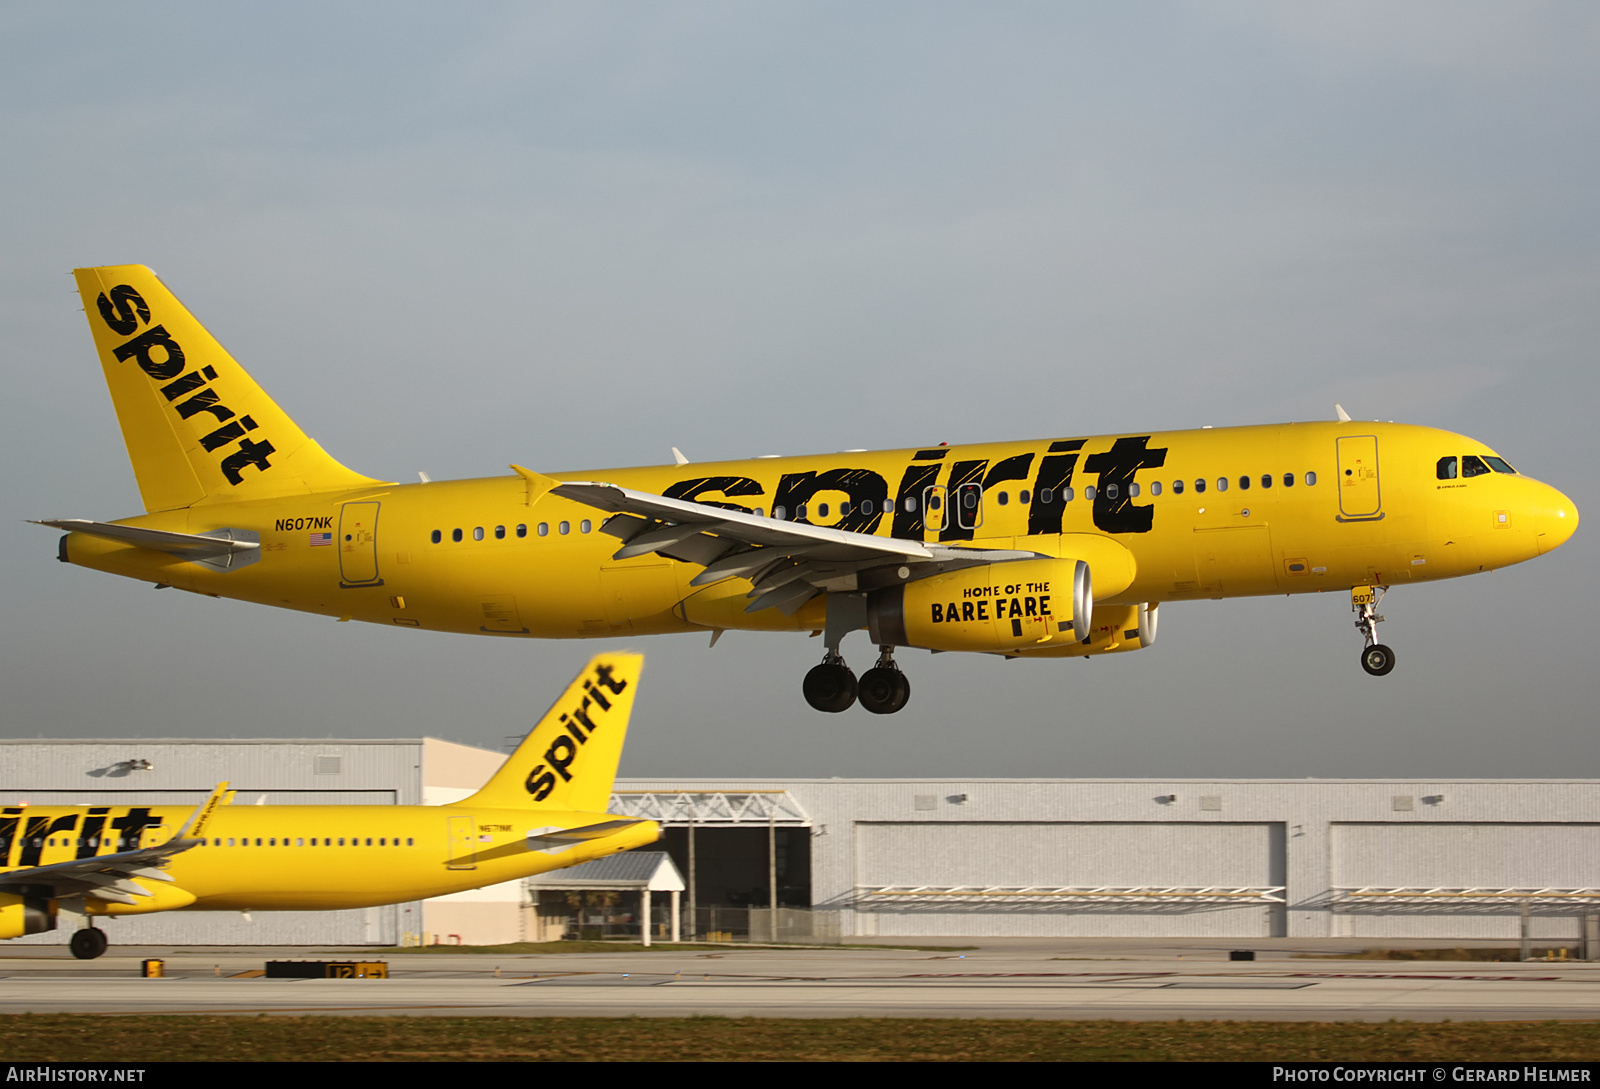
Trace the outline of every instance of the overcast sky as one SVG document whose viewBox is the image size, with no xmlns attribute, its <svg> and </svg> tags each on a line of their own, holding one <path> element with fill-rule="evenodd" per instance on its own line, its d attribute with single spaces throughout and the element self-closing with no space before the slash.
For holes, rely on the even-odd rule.
<svg viewBox="0 0 1600 1089">
<path fill-rule="evenodd" d="M 1330 418 L 1337 400 L 1355 416 L 1430 424 L 1475 436 L 1597 517 L 1600 291 L 1600 8 L 1591 3 L 394 3 L 10 4 L 0 9 L 0 290 L 4 499 L 0 533 L 0 729 L 8 736 L 421 736 L 499 747 L 529 723 L 600 643 L 511 641 L 398 631 L 184 594 L 55 563 L 56 534 L 24 518 L 133 516 L 140 503 L 69 271 L 85 264 L 148 263 L 311 434 L 353 469 L 390 480 L 501 474 L 510 461 L 552 471 L 733 457 Z M 821 641 L 750 633 L 642 638 L 648 671 L 622 772 L 640 776 L 1596 777 L 1595 556 L 1588 527 L 1554 555 L 1490 575 L 1394 591 L 1383 606 L 1396 672 L 1367 678 L 1344 596 L 1168 605 L 1156 647 L 1135 654 L 1056 663 L 902 651 L 914 695 L 898 716 L 812 713 L 798 691 Z M 873 656 L 863 634 L 844 644 L 858 672 Z"/>
</svg>

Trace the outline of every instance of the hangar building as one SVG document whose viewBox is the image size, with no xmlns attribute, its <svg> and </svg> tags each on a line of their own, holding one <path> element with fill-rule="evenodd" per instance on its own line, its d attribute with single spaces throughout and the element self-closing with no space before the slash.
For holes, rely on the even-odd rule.
<svg viewBox="0 0 1600 1089">
<path fill-rule="evenodd" d="M 767 908 L 773 894 L 818 937 L 905 936 L 1307 937 L 1517 939 L 1525 919 L 1535 940 L 1600 939 L 1600 780 L 1072 780 L 619 779 L 611 810 L 662 821 L 665 849 L 685 878 L 700 930 L 737 929 L 740 909 Z M 12 740 L 0 742 L 0 804 L 197 804 L 224 778 L 238 790 L 235 804 L 443 804 L 470 795 L 504 758 L 504 754 L 429 738 L 365 740 Z M 120 944 L 398 944 L 414 940 L 487 944 L 548 936 L 537 890 L 511 884 L 421 903 L 343 912 L 171 913 L 114 920 L 111 940 Z M 60 942 L 50 933 L 17 941 Z"/>
</svg>

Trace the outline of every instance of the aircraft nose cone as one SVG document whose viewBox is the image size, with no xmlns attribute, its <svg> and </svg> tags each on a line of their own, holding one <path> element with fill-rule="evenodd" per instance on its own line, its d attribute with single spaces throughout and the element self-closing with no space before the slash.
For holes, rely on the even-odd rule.
<svg viewBox="0 0 1600 1089">
<path fill-rule="evenodd" d="M 1542 555 L 1551 551 L 1563 544 L 1574 534 L 1579 522 L 1579 515 L 1575 504 L 1563 494 L 1551 487 L 1549 498 L 1543 505 L 1535 521 L 1537 551 Z"/>
</svg>

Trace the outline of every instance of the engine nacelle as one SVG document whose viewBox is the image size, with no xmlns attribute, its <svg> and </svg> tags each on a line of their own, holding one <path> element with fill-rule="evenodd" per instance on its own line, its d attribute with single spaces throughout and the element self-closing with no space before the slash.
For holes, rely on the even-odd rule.
<svg viewBox="0 0 1600 1089">
<path fill-rule="evenodd" d="M 56 929 L 56 917 L 50 912 L 47 899 L 12 893 L 0 893 L 0 939 L 6 939 L 50 931 Z"/>
<path fill-rule="evenodd" d="M 873 643 L 941 650 L 1013 653 L 1023 649 L 1075 643 L 1075 633 L 1088 631 L 1092 622 L 1093 596 L 1089 563 L 1073 559 L 1038 559 L 983 565 L 875 591 L 868 598 L 868 631 Z"/>
</svg>

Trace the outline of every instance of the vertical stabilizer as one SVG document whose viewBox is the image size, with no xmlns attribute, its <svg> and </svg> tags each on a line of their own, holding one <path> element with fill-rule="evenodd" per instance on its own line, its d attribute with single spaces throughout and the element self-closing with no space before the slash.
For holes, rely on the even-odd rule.
<svg viewBox="0 0 1600 1089">
<path fill-rule="evenodd" d="M 146 511 L 170 510 L 200 503 L 266 498 L 361 487 L 377 482 L 345 468 L 306 435 L 188 311 L 149 268 L 137 265 L 76 269 L 75 275 Z"/>
<path fill-rule="evenodd" d="M 624 653 L 599 654 L 587 665 L 485 786 L 473 796 L 455 804 L 462 807 L 543 808 L 599 813 L 607 810 L 643 663 L 643 655 Z"/>
</svg>

